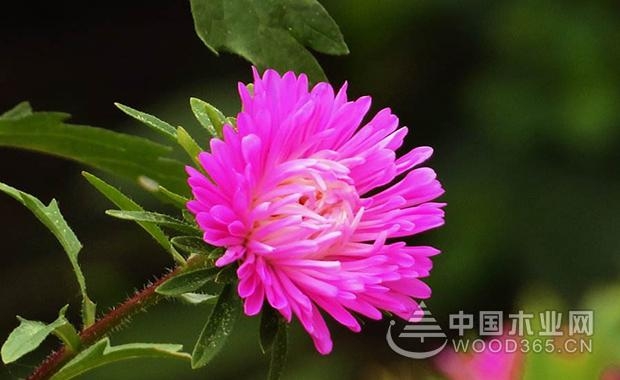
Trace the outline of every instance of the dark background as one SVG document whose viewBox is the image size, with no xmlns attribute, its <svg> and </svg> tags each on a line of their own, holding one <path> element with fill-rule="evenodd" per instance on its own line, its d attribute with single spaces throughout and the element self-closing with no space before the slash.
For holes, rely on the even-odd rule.
<svg viewBox="0 0 620 380">
<path fill-rule="evenodd" d="M 525 296 L 534 293 L 552 294 L 568 308 L 580 305 L 585 294 L 617 282 L 619 266 L 620 156 L 620 7 L 617 2 L 505 1 L 492 2 L 323 1 L 341 28 L 352 54 L 344 57 L 317 56 L 333 85 L 349 81 L 350 96 L 373 95 L 375 110 L 389 105 L 411 131 L 408 146 L 431 145 L 436 149 L 432 162 L 446 188 L 447 226 L 416 240 L 442 248 L 429 281 L 435 293 L 428 304 L 440 320 L 455 310 L 515 310 Z M 215 58 L 194 33 L 189 4 L 175 1 L 89 2 L 68 1 L 51 3 L 3 2 L 0 7 L 0 111 L 28 99 L 36 110 L 57 110 L 73 114 L 72 122 L 150 135 L 113 106 L 115 100 L 156 115 L 176 125 L 195 127 L 188 102 L 190 95 L 205 99 L 232 115 L 237 111 L 236 81 L 250 81 L 250 64 L 228 53 Z M 106 217 L 102 211 L 112 207 L 80 177 L 81 165 L 34 153 L 0 148 L 0 180 L 47 201 L 54 197 L 85 247 L 80 258 L 92 297 L 104 311 L 171 264 L 169 258 L 134 225 Z M 14 315 L 51 322 L 62 305 L 71 302 L 75 321 L 79 294 L 68 263 L 59 245 L 28 211 L 8 197 L 0 196 L 0 300 L 0 341 L 17 325 Z M 335 350 L 331 357 L 320 359 L 304 334 L 295 334 L 289 378 L 386 378 L 402 364 L 383 342 L 388 321 L 367 324 L 365 333 L 356 335 L 335 327 Z M 209 367 L 194 373 L 180 363 L 146 361 L 126 362 L 93 372 L 85 378 L 203 378 L 264 377 L 267 361 L 259 355 L 254 318 L 240 325 L 229 348 Z M 208 308 L 168 304 L 137 318 L 133 326 L 112 338 L 119 343 L 147 335 L 150 341 L 183 342 L 189 350 L 208 313 Z M 17 379 L 36 364 L 42 352 L 0 370 L 0 376 Z M 140 195 L 130 184 L 117 182 L 125 190 Z M 156 207 L 148 196 L 140 202 Z M 409 363 L 404 371 L 415 371 Z"/>
</svg>

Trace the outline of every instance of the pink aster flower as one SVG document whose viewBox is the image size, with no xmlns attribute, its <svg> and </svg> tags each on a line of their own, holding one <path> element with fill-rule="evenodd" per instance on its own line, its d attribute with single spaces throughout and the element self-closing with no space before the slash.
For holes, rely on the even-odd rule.
<svg viewBox="0 0 620 380">
<path fill-rule="evenodd" d="M 444 192 L 432 169 L 425 167 L 413 169 L 432 155 L 431 147 L 418 147 L 397 158 L 395 152 L 403 143 L 408 128 L 399 128 L 399 120 L 387 108 L 380 111 L 367 123 L 362 123 L 371 105 L 370 96 L 348 101 L 345 84 L 336 94 L 329 83 L 320 83 L 309 90 L 307 77 L 289 72 L 281 76 L 273 70 L 267 70 L 262 77 L 254 70 L 254 89 L 239 83 L 242 110 L 237 117 L 237 126 L 224 125 L 223 139 L 213 138 L 210 143 L 211 151 L 199 154 L 199 160 L 207 176 L 192 168 L 187 168 L 194 199 L 187 204 L 204 233 L 204 240 L 211 245 L 225 248 L 225 253 L 215 263 L 221 267 L 238 261 L 238 294 L 244 301 L 245 315 L 259 314 L 265 300 L 289 322 L 295 315 L 313 340 L 318 351 L 325 355 L 332 350 L 332 341 L 321 310 L 355 332 L 360 331 L 360 325 L 353 312 L 376 320 L 381 319 L 383 310 L 408 320 L 418 308 L 417 299 L 429 298 L 431 290 L 419 279 L 428 275 L 432 265 L 429 257 L 440 252 L 429 246 L 408 246 L 403 242 L 386 240 L 410 236 L 440 226 L 444 223 L 443 203 L 430 202 Z"/>
<path fill-rule="evenodd" d="M 518 380 L 522 378 L 524 354 L 517 350 L 510 352 L 492 349 L 491 343 L 487 343 L 486 349 L 481 352 L 476 352 L 466 353 L 451 351 L 443 351 L 437 358 L 436 363 L 440 371 L 451 380 Z M 506 339 L 506 335 L 498 338 L 502 345 L 505 345 Z"/>
</svg>

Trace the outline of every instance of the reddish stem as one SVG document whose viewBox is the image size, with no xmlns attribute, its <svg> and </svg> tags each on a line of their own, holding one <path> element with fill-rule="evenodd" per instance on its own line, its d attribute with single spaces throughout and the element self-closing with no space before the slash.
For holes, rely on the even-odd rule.
<svg viewBox="0 0 620 380">
<path fill-rule="evenodd" d="M 161 301 L 165 297 L 155 292 L 156 288 L 164 282 L 185 268 L 177 267 L 176 269 L 159 278 L 158 280 L 145 286 L 142 290 L 138 291 L 132 296 L 100 318 L 94 324 L 80 332 L 79 336 L 82 349 L 86 348 L 99 340 L 130 317 Z M 74 357 L 78 352 L 68 350 L 66 346 L 63 346 L 59 349 L 51 353 L 32 373 L 26 380 L 47 380 L 62 367 L 61 366 Z"/>
</svg>

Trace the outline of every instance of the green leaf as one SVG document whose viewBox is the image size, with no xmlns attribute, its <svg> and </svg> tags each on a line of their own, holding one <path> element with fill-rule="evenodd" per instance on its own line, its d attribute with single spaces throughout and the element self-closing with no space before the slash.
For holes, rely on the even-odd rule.
<svg viewBox="0 0 620 380">
<path fill-rule="evenodd" d="M 214 303 L 218 299 L 218 295 L 207 294 L 203 293 L 196 293 L 188 292 L 178 296 L 179 299 L 189 304 L 194 305 L 199 305 L 205 303 Z"/>
<path fill-rule="evenodd" d="M 236 273 L 237 269 L 236 265 L 227 265 L 219 271 L 215 278 L 215 282 L 218 283 L 224 284 L 228 284 L 232 283 L 237 280 L 237 275 Z"/>
<path fill-rule="evenodd" d="M 260 346 L 263 353 L 271 351 L 270 366 L 268 380 L 275 380 L 279 379 L 283 371 L 285 365 L 287 353 L 287 326 L 286 322 L 278 312 L 271 307 L 268 306 L 263 308 L 261 315 L 260 330 Z"/>
<path fill-rule="evenodd" d="M 45 206 L 40 200 L 33 196 L 0 182 L 0 190 L 17 200 L 30 210 L 53 234 L 66 252 L 76 277 L 80 290 L 82 298 L 82 318 L 85 328 L 93 323 L 95 319 L 96 305 L 89 298 L 87 294 L 85 280 L 78 262 L 78 255 L 82 247 L 82 245 L 63 217 L 58 207 L 56 200 L 53 198 L 49 205 Z"/>
<path fill-rule="evenodd" d="M 262 308 L 259 332 L 260 341 L 259 339 L 260 348 L 262 352 L 265 353 L 271 350 L 277 334 L 279 326 L 279 316 L 276 310 L 269 306 L 267 306 Z"/>
<path fill-rule="evenodd" d="M 67 321 L 63 324 L 54 329 L 53 334 L 59 338 L 63 342 L 65 346 L 67 351 L 76 351 L 80 348 L 81 344 L 79 334 L 75 327 Z"/>
<path fill-rule="evenodd" d="M 183 196 L 173 192 L 169 190 L 162 186 L 158 186 L 157 190 L 157 194 L 161 195 L 161 198 L 165 200 L 166 202 L 171 204 L 175 206 L 180 209 L 185 209 L 187 203 L 189 199 Z"/>
<path fill-rule="evenodd" d="M 200 234 L 200 230 L 199 230 L 183 221 L 172 217 L 168 215 L 153 212 L 141 211 L 107 210 L 106 214 L 116 218 L 141 222 L 148 222 L 168 227 L 183 233 L 196 234 Z"/>
<path fill-rule="evenodd" d="M 37 151 L 70 159 L 134 181 L 143 176 L 151 179 L 177 193 L 186 194 L 188 189 L 182 163 L 170 158 L 171 148 L 140 137 L 115 132 L 100 128 L 69 124 L 65 122 L 69 115 L 55 112 L 40 112 L 30 113 L 13 109 L 10 114 L 18 113 L 22 117 L 16 118 L 0 118 L 0 146 L 7 146 Z"/>
<path fill-rule="evenodd" d="M 307 73 L 312 80 L 317 81 L 326 79 L 322 69 L 314 57 L 304 46 L 309 47 L 320 52 L 330 54 L 347 54 L 348 50 L 338 26 L 323 7 L 315 0 L 278 0 L 264 1 L 242 0 L 191 0 L 191 7 L 197 34 L 208 47 L 216 54 L 221 50 L 238 54 L 254 64 L 260 69 L 273 68 L 281 72 L 290 70 Z"/>
<path fill-rule="evenodd" d="M 165 358 L 174 359 L 189 360 L 190 356 L 182 351 L 182 345 L 174 344 L 160 344 L 138 343 L 125 344 L 117 346 L 110 346 L 109 338 L 104 338 L 80 353 L 65 365 L 55 374 L 50 378 L 53 380 L 66 380 L 74 378 L 86 372 L 98 367 L 115 362 L 132 359 L 141 358 L 154 358 L 161 359 Z"/>
<path fill-rule="evenodd" d="M 193 161 L 200 166 L 200 163 L 198 159 L 198 156 L 203 150 L 189 134 L 184 128 L 178 126 L 177 131 L 177 140 L 178 144 L 182 147 Z"/>
<path fill-rule="evenodd" d="M 195 222 L 195 217 L 190 211 L 185 208 L 181 210 L 182 215 L 184 220 L 189 223 L 197 227 L 198 227 L 196 221 Z"/>
<path fill-rule="evenodd" d="M 279 0 L 277 6 L 278 10 L 282 16 L 282 22 L 295 38 L 300 42 L 316 51 L 326 54 L 335 55 L 344 55 L 349 54 L 349 50 L 345 42 L 341 32 L 337 24 L 320 3 L 315 0 Z"/>
<path fill-rule="evenodd" d="M 534 288 L 524 296 L 522 301 L 518 306 L 520 310 L 526 310 L 538 318 L 533 318 L 531 327 L 534 332 L 546 330 L 542 323 L 552 321 L 551 318 L 538 317 L 539 313 L 555 312 L 561 323 L 560 332 L 562 336 L 550 337 L 554 347 L 554 352 L 545 352 L 546 339 L 537 334 L 526 334 L 525 338 L 531 349 L 520 367 L 520 379 L 527 380 L 550 379 L 614 379 L 615 366 L 620 360 L 620 348 L 618 344 L 620 337 L 620 310 L 615 302 L 620 296 L 620 287 L 617 282 L 608 284 L 604 287 L 596 287 L 584 295 L 585 302 L 570 308 L 568 313 L 562 312 L 567 306 L 559 295 L 546 288 Z M 585 317 L 593 323 L 593 335 L 589 336 L 583 333 L 571 332 L 571 324 L 578 322 L 569 315 L 570 311 L 592 311 L 594 315 Z M 543 343 L 541 352 L 534 348 L 536 341 Z M 602 374 L 606 369 L 610 371 L 607 376 Z"/>
<path fill-rule="evenodd" d="M 235 323 L 240 313 L 241 307 L 241 303 L 239 298 L 231 285 L 227 285 L 223 289 L 216 304 L 211 313 L 210 317 L 201 333 L 193 350 L 191 364 L 194 369 L 202 367 L 209 363 L 221 349 L 224 345 L 228 337 L 231 333 Z"/>
<path fill-rule="evenodd" d="M 0 351 L 3 363 L 8 364 L 17 360 L 26 354 L 34 350 L 52 333 L 60 337 L 69 349 L 76 349 L 79 345 L 79 338 L 75 329 L 66 319 L 64 315 L 68 305 L 60 310 L 58 318 L 54 322 L 47 324 L 37 321 L 32 321 L 19 317 L 20 325 L 12 331 Z"/>
<path fill-rule="evenodd" d="M 118 103 L 114 103 L 119 109 L 128 115 L 148 126 L 167 137 L 168 137 L 175 141 L 177 137 L 176 130 L 173 126 L 166 122 L 161 120 L 154 116 L 137 110 L 125 105 Z"/>
<path fill-rule="evenodd" d="M 222 136 L 222 132 L 224 123 L 226 122 L 226 118 L 224 114 L 218 109 L 207 102 L 203 102 L 203 106 L 208 116 L 216 131 L 218 136 Z"/>
<path fill-rule="evenodd" d="M 190 100 L 190 104 L 192 111 L 199 122 L 211 135 L 213 137 L 222 137 L 222 127 L 226 117 L 216 108 L 210 104 L 199 99 L 191 97 Z"/>
<path fill-rule="evenodd" d="M 237 119 L 234 117 L 226 117 L 225 121 L 228 125 L 229 124 L 235 128 L 237 127 Z"/>
<path fill-rule="evenodd" d="M 122 210 L 127 211 L 135 211 L 140 212 L 145 210 L 141 206 L 117 189 L 99 178 L 87 172 L 82 172 L 82 174 L 87 181 L 114 204 Z M 184 262 L 184 260 L 171 245 L 169 240 L 165 233 L 154 223 L 146 221 L 136 221 L 147 233 L 153 237 L 155 241 L 161 245 L 166 251 L 170 253 L 175 261 L 180 262 Z"/>
<path fill-rule="evenodd" d="M 154 116 L 137 110 L 119 103 L 115 103 L 116 106 L 128 115 L 143 123 L 148 126 L 176 142 L 182 147 L 195 162 L 197 162 L 197 155 L 203 150 L 187 132 L 184 128 L 180 127 L 176 128 Z"/>
<path fill-rule="evenodd" d="M 30 103 L 26 101 L 19 103 L 13 108 L 0 115 L 0 119 L 16 119 L 24 117 L 32 114 L 32 109 Z"/>
<path fill-rule="evenodd" d="M 287 357 L 288 345 L 288 336 L 287 325 L 283 319 L 279 317 L 278 329 L 271 350 L 270 366 L 268 376 L 268 380 L 276 380 L 280 379 L 285 367 Z"/>
<path fill-rule="evenodd" d="M 156 292 L 163 295 L 170 296 L 177 296 L 184 293 L 196 291 L 205 285 L 215 277 L 219 270 L 219 268 L 200 268 L 202 269 L 193 270 L 181 273 L 172 277 L 157 287 Z"/>
<path fill-rule="evenodd" d="M 222 250 L 218 248 L 213 247 L 209 245 L 200 238 L 193 236 L 178 236 L 171 239 L 171 243 L 180 250 L 189 254 L 196 254 L 203 255 L 214 258 L 221 256 Z"/>
</svg>

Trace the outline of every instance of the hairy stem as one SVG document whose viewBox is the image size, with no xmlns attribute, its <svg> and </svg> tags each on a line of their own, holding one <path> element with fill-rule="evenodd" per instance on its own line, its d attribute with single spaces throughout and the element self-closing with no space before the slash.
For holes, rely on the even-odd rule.
<svg viewBox="0 0 620 380">
<path fill-rule="evenodd" d="M 189 259 L 186 265 L 177 267 L 168 273 L 160 277 L 155 281 L 146 285 L 140 290 L 120 304 L 113 308 L 106 314 L 99 318 L 94 324 L 83 330 L 79 333 L 80 345 L 80 350 L 73 351 L 64 345 L 57 350 L 51 353 L 30 375 L 26 380 L 47 380 L 52 376 L 66 363 L 74 357 L 81 351 L 95 343 L 100 339 L 108 335 L 137 313 L 144 311 L 149 307 L 155 305 L 166 297 L 155 292 L 157 287 L 170 278 L 188 269 L 194 268 L 197 263 L 202 263 L 205 261 L 200 259 L 196 260 Z"/>
</svg>

